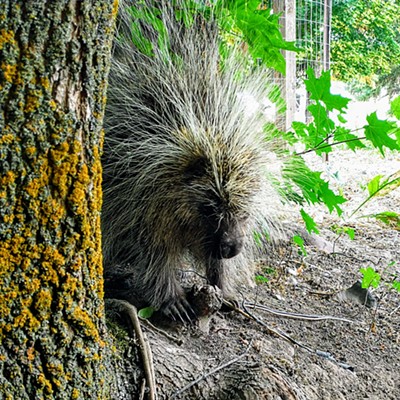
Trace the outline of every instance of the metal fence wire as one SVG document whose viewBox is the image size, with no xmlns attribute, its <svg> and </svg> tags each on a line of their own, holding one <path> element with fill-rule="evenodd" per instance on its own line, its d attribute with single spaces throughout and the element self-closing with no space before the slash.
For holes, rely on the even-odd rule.
<svg viewBox="0 0 400 400">
<path fill-rule="evenodd" d="M 308 101 L 303 82 L 308 68 L 312 68 L 317 76 L 330 68 L 331 13 L 332 7 L 332 0 L 264 0 L 263 5 L 267 6 L 272 12 L 280 14 L 281 31 L 284 39 L 295 42 L 300 51 L 295 55 L 290 52 L 284 52 L 286 63 L 286 73 L 284 77 L 280 75 L 275 75 L 275 82 L 282 88 L 282 94 L 286 101 L 287 105 L 285 120 L 281 127 L 289 129 L 293 120 L 308 120 L 306 109 Z"/>
</svg>

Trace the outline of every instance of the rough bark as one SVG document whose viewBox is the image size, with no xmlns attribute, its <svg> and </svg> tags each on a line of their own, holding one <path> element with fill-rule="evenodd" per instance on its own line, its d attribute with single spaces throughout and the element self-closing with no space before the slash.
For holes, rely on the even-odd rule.
<svg viewBox="0 0 400 400">
<path fill-rule="evenodd" d="M 158 399 L 232 399 L 269 399 L 303 400 L 306 398 L 297 384 L 279 368 L 274 367 L 274 355 L 270 353 L 295 354 L 292 346 L 278 338 L 270 337 L 257 327 L 258 332 L 250 333 L 251 329 L 247 323 L 236 318 L 223 318 L 214 316 L 202 318 L 197 326 L 169 326 L 162 334 L 146 324 L 142 327 L 145 337 L 150 344 L 155 373 L 155 389 Z M 135 387 L 137 393 L 148 393 L 147 383 L 142 373 L 136 369 L 135 365 L 144 363 L 143 351 L 136 353 L 139 340 L 135 332 L 133 335 L 136 340 L 128 341 L 116 330 L 119 340 L 119 347 L 124 350 L 125 369 L 132 371 L 119 380 L 119 392 L 115 394 L 115 399 L 130 400 L 138 398 L 129 388 Z M 237 327 L 242 328 L 238 335 Z"/>
<path fill-rule="evenodd" d="M 73 399 L 106 398 L 109 384 L 104 364 L 108 349 L 104 341 L 105 333 L 100 232 L 101 185 L 101 164 L 102 122 L 111 42 L 116 4 L 111 1 L 77 0 L 32 1 L 0 0 L 0 294 L 0 397 L 6 399 Z"/>
</svg>

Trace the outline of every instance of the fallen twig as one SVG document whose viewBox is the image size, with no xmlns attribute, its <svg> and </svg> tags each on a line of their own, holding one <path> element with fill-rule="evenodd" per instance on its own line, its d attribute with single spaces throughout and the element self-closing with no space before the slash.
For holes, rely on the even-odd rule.
<svg viewBox="0 0 400 400">
<path fill-rule="evenodd" d="M 396 313 L 400 310 L 400 306 L 399 306 L 393 310 L 388 314 L 390 317 Z"/>
<path fill-rule="evenodd" d="M 253 320 L 262 326 L 270 332 L 294 345 L 295 345 L 311 353 L 329 360 L 344 368 L 352 370 L 352 367 L 346 364 L 346 365 L 339 362 L 328 352 L 321 351 L 317 349 L 316 350 L 302 343 L 297 341 L 283 331 L 279 329 L 275 329 L 270 327 L 266 324 L 259 318 L 250 312 L 246 307 L 246 303 L 244 301 L 242 304 L 243 310 L 237 307 L 232 303 L 224 300 L 224 304 L 228 306 L 237 312 L 243 315 L 248 318 Z"/>
<path fill-rule="evenodd" d="M 147 380 L 143 379 L 141 386 L 139 398 L 139 400 L 144 400 L 146 385 L 146 381 Z"/>
<path fill-rule="evenodd" d="M 276 315 L 288 318 L 304 320 L 311 321 L 334 320 L 345 322 L 354 323 L 354 321 L 349 319 L 338 317 L 327 315 L 318 315 L 298 313 L 276 310 L 264 305 L 248 302 L 243 303 L 246 307 L 250 307 L 254 309 L 259 309 L 270 313 Z"/>
<path fill-rule="evenodd" d="M 245 304 L 242 304 L 243 309 L 244 309 L 246 314 L 253 320 L 255 321 L 261 325 L 271 333 L 272 333 L 285 340 L 306 350 L 312 353 L 316 352 L 311 348 L 297 341 L 284 332 L 279 329 L 275 329 L 270 327 L 266 324 L 259 318 L 247 310 Z"/>
<path fill-rule="evenodd" d="M 241 354 L 233 359 L 232 359 L 225 363 L 215 368 L 191 382 L 171 395 L 171 399 L 175 398 L 179 395 L 186 391 L 203 380 L 212 375 L 238 361 L 247 355 L 248 352 L 251 347 L 252 343 L 252 340 L 251 340 L 245 351 Z"/>
</svg>

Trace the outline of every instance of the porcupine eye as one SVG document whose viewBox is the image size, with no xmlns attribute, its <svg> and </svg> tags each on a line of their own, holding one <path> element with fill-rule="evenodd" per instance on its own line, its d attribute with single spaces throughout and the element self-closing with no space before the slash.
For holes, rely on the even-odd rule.
<svg viewBox="0 0 400 400">
<path fill-rule="evenodd" d="M 205 157 L 200 156 L 195 160 L 189 164 L 186 168 L 184 172 L 184 176 L 187 183 L 193 182 L 195 180 L 202 177 L 206 174 L 207 168 L 207 161 Z"/>
</svg>

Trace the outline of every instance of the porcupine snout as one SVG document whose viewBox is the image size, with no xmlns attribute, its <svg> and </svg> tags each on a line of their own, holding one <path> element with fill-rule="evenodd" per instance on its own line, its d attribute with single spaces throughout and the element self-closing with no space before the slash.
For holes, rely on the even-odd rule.
<svg viewBox="0 0 400 400">
<path fill-rule="evenodd" d="M 237 227 L 234 227 L 234 229 L 228 230 L 221 233 L 220 236 L 218 245 L 216 249 L 215 257 L 219 259 L 228 258 L 232 258 L 238 255 L 242 251 L 243 245 L 243 237 L 239 235 Z"/>
<path fill-rule="evenodd" d="M 241 251 L 243 246 L 243 242 L 241 238 L 236 238 L 228 237 L 230 236 L 224 234 L 222 238 L 221 239 L 219 255 L 220 260 L 221 259 L 227 259 L 232 258 L 239 254 Z"/>
<path fill-rule="evenodd" d="M 228 259 L 232 258 L 236 256 L 242 251 L 244 242 L 244 238 L 242 232 L 238 223 L 230 222 L 226 223 L 221 223 L 221 225 L 214 237 L 214 245 L 212 251 L 212 257 L 219 259 Z"/>
</svg>

